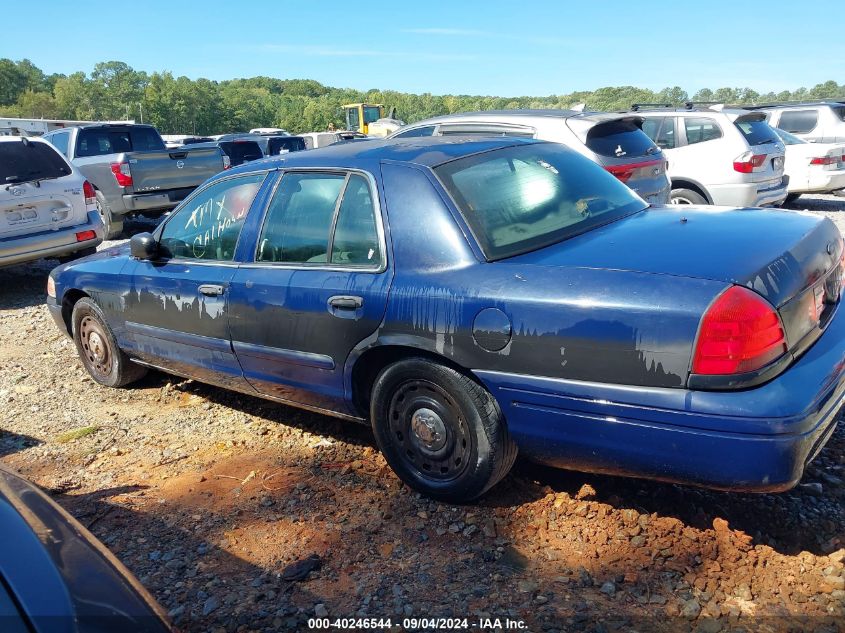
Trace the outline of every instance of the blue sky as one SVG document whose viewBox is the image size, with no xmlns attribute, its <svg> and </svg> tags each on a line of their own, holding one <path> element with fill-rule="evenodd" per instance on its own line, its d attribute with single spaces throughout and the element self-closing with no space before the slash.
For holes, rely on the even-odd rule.
<svg viewBox="0 0 845 633">
<path fill-rule="evenodd" d="M 0 40 L 0 57 L 28 58 L 48 73 L 89 72 L 98 61 L 121 60 L 142 71 L 169 70 L 175 74 L 219 80 L 259 75 L 315 79 L 327 85 L 362 89 L 377 88 L 440 94 L 478 94 L 504 96 L 560 94 L 612 85 L 631 85 L 654 89 L 677 84 L 692 93 L 703 87 L 750 87 L 761 92 L 808 87 L 829 79 L 843 81 L 841 4 L 824 1 L 808 3 L 786 0 L 759 3 L 713 0 L 705 2 L 629 1 L 582 2 L 470 0 L 400 2 L 206 0 L 202 2 L 141 0 L 132 3 L 30 0 L 18 26 L 7 25 Z"/>
</svg>

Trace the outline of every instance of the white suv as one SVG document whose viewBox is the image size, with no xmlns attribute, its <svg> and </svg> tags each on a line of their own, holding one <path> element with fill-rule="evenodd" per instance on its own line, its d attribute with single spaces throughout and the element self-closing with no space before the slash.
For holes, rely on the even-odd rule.
<svg viewBox="0 0 845 633">
<path fill-rule="evenodd" d="M 845 142 L 845 102 L 810 102 L 808 103 L 790 103 L 762 105 L 747 109 L 759 110 L 765 113 L 769 124 L 792 134 L 809 142 L 828 143 L 834 143 Z"/>
<path fill-rule="evenodd" d="M 95 248 L 103 239 L 103 225 L 96 206 L 95 192 L 91 184 L 50 144 L 42 139 L 14 136 L 0 137 L 0 267 L 47 257 L 54 257 L 64 260 L 94 252 Z"/>
<path fill-rule="evenodd" d="M 750 207 L 777 206 L 783 203 L 787 195 L 788 178 L 784 177 L 785 146 L 771 127 L 766 123 L 764 113 L 738 109 L 726 109 L 719 106 L 702 108 L 689 103 L 685 108 L 678 109 L 662 107 L 647 109 L 643 106 L 634 106 L 635 113 L 644 118 L 643 131 L 662 149 L 668 160 L 668 174 L 672 185 L 671 199 L 674 204 L 707 204 Z"/>
</svg>

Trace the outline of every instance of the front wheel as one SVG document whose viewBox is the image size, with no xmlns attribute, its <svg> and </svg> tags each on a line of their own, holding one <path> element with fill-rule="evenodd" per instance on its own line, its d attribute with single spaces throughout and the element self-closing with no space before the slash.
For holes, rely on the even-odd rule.
<svg viewBox="0 0 845 633">
<path fill-rule="evenodd" d="M 413 358 L 398 362 L 385 368 L 375 381 L 371 401 L 371 422 L 378 446 L 391 468 L 409 486 L 430 497 L 447 502 L 468 502 L 482 495 L 504 477 L 513 466 L 518 449 L 509 435 L 503 415 L 496 401 L 483 387 L 457 371 L 422 358 Z"/>
<path fill-rule="evenodd" d="M 100 307 L 90 298 L 85 297 L 78 300 L 72 311 L 72 334 L 79 355 L 86 369 L 93 379 L 100 384 L 111 387 L 121 387 L 139 379 L 147 373 L 147 369 L 132 362 L 126 354 L 120 349 Z"/>
</svg>

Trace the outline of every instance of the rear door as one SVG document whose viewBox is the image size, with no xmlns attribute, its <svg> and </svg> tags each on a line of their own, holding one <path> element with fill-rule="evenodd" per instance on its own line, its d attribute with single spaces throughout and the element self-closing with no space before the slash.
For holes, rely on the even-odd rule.
<svg viewBox="0 0 845 633">
<path fill-rule="evenodd" d="M 283 175 L 269 204 L 254 250 L 253 263 L 241 265 L 231 282 L 230 324 L 233 346 L 248 381 L 260 393 L 278 399 L 327 410 L 352 413 L 345 398 L 344 367 L 352 349 L 378 329 L 384 314 L 393 272 L 388 268 L 381 205 L 374 178 L 365 171 L 290 171 Z"/>
<path fill-rule="evenodd" d="M 231 388 L 247 387 L 231 347 L 227 313 L 231 281 L 237 268 L 234 256 L 241 230 L 248 211 L 267 176 L 267 171 L 229 177 L 216 181 L 198 191 L 181 206 L 155 234 L 160 246 L 160 256 L 152 261 L 132 260 L 124 270 L 129 290 L 125 297 L 124 306 L 129 351 L 140 359 L 178 374 Z"/>
<path fill-rule="evenodd" d="M 0 140 L 0 239 L 55 230 L 82 223 L 87 219 L 82 176 L 74 175 L 71 167 L 51 144 L 38 140 L 11 140 Z"/>
</svg>

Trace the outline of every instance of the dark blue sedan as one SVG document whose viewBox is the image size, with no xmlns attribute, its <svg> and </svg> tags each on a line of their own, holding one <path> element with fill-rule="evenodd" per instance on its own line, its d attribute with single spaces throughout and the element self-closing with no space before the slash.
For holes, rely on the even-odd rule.
<svg viewBox="0 0 845 633">
<path fill-rule="evenodd" d="M 733 490 L 777 491 L 792 487 L 832 433 L 845 390 L 845 315 L 839 312 L 843 243 L 835 226 L 827 219 L 787 211 L 649 206 L 600 166 L 559 145 L 512 138 L 460 140 L 419 138 L 349 144 L 252 163 L 210 179 L 151 234 L 136 235 L 128 244 L 56 269 L 50 276 L 48 305 L 59 327 L 73 337 L 84 365 L 98 383 L 115 387 L 129 384 L 151 367 L 226 388 L 372 425 L 379 447 L 394 470 L 409 485 L 440 500 L 469 500 L 482 494 L 508 473 L 517 453 L 556 466 L 661 479 Z"/>
</svg>

